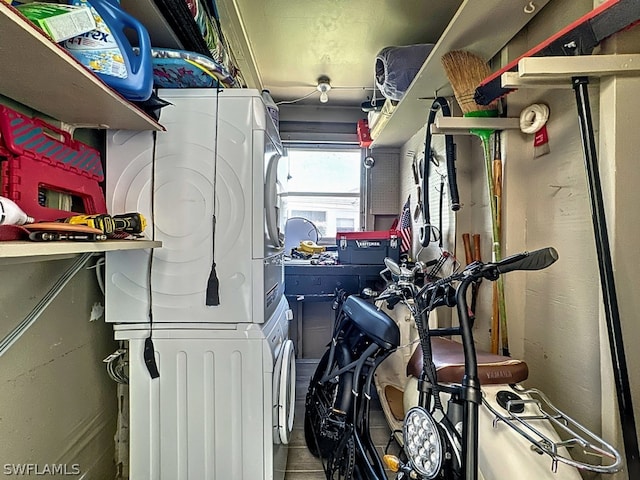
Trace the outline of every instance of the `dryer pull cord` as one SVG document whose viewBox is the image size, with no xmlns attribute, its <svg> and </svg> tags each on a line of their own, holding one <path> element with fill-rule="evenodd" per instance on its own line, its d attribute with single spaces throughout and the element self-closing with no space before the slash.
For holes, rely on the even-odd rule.
<svg viewBox="0 0 640 480">
<path fill-rule="evenodd" d="M 212 267 L 208 281 L 207 285 L 206 298 L 206 306 L 216 306 L 220 304 L 219 293 L 219 282 L 216 271 L 215 254 L 215 246 L 213 248 L 213 258 Z M 212 241 L 213 245 L 215 245 L 215 241 L 216 219 L 214 212 L 212 220 Z"/>
<path fill-rule="evenodd" d="M 219 108 L 219 101 L 220 85 L 218 80 L 216 86 L 216 102 L 215 125 L 214 159 L 213 164 L 214 168 L 213 175 L 212 216 L 212 266 L 209 278 L 207 283 L 206 298 L 206 306 L 217 306 L 220 304 L 219 291 L 219 282 L 216 271 L 215 254 L 216 215 L 216 188 L 217 172 L 218 140 Z"/>
<path fill-rule="evenodd" d="M 152 338 L 153 330 L 153 301 L 152 278 L 154 253 L 154 249 L 150 249 L 149 258 L 147 266 L 148 309 L 149 329 L 149 335 L 145 340 L 143 355 L 144 361 L 151 378 L 154 379 L 159 377 L 159 372 L 155 358 L 155 350 Z M 152 134 L 153 144 L 151 172 L 151 222 L 152 240 L 155 240 L 155 175 L 157 144 L 157 132 L 153 130 Z"/>
</svg>

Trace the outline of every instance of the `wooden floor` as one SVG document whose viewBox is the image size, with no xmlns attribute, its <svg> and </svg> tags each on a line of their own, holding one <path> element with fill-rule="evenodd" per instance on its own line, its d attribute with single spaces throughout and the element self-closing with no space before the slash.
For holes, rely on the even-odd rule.
<svg viewBox="0 0 640 480">
<path fill-rule="evenodd" d="M 303 427 L 305 398 L 309 381 L 317 365 L 317 360 L 307 360 L 303 359 L 296 362 L 297 375 L 296 382 L 296 407 L 293 433 L 289 448 L 288 460 L 285 480 L 324 480 L 325 477 L 320 460 L 310 454 L 305 443 Z M 377 400 L 371 411 L 370 421 L 372 430 L 371 434 L 378 451 L 383 452 L 391 434 Z M 387 478 L 395 478 L 391 473 Z"/>
</svg>

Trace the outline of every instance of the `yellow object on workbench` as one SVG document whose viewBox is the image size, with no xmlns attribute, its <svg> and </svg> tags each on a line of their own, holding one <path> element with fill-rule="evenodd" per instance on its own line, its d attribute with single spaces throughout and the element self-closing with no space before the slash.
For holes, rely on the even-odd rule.
<svg viewBox="0 0 640 480">
<path fill-rule="evenodd" d="M 316 253 L 320 253 L 325 251 L 326 247 L 317 245 L 316 243 L 310 240 L 304 240 L 306 241 L 301 241 L 298 250 L 302 252 L 315 254 Z"/>
</svg>

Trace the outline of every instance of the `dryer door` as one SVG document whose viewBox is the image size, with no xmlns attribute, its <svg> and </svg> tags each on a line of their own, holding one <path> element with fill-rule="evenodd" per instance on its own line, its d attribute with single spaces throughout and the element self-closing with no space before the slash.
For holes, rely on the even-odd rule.
<svg viewBox="0 0 640 480">
<path fill-rule="evenodd" d="M 284 245 L 284 233 L 280 228 L 280 196 L 278 190 L 279 184 L 277 176 L 277 172 L 278 162 L 281 157 L 276 150 L 265 152 L 266 157 L 265 187 L 264 192 L 265 196 L 264 201 L 266 230 L 265 234 L 268 247 L 280 251 Z"/>
<path fill-rule="evenodd" d="M 274 370 L 274 423 L 274 443 L 289 444 L 294 421 L 296 369 L 295 364 L 294 345 L 291 339 L 286 339 L 282 345 Z"/>
</svg>

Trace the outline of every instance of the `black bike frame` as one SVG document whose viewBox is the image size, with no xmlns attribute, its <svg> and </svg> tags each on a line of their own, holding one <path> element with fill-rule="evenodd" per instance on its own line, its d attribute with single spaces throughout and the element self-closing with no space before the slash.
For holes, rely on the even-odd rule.
<svg viewBox="0 0 640 480">
<path fill-rule="evenodd" d="M 374 478 L 383 480 L 387 478 L 381 461 L 376 451 L 372 447 L 372 443 L 369 431 L 370 391 L 374 372 L 380 363 L 390 355 L 391 351 L 386 352 L 385 354 L 373 357 L 382 347 L 374 343 L 368 346 L 358 358 L 340 367 L 335 371 L 331 371 L 336 348 L 338 344 L 336 336 L 339 332 L 343 331 L 345 323 L 349 321 L 344 319 L 336 323 L 337 326 L 332 338 L 329 356 L 325 372 L 319 382 L 321 384 L 332 380 L 349 371 L 353 371 L 353 378 L 350 392 L 355 403 L 352 407 L 353 416 L 351 421 L 354 428 L 352 433 L 354 438 L 356 448 L 363 458 L 373 460 L 373 464 L 366 462 L 357 465 L 367 470 L 367 478 Z M 360 395 L 360 379 L 363 369 L 367 364 L 370 368 L 364 381 L 362 391 L 363 395 Z M 362 438 L 363 434 L 365 436 L 364 443 Z"/>
<path fill-rule="evenodd" d="M 479 407 L 482 400 L 482 396 L 478 374 L 477 359 L 466 298 L 467 289 L 474 281 L 473 276 L 468 276 L 463 279 L 456 292 L 456 298 L 465 362 L 465 371 L 462 381 L 462 397 L 464 401 L 462 446 L 463 468 L 466 480 L 477 480 L 478 460 L 478 433 Z"/>
<path fill-rule="evenodd" d="M 465 361 L 463 379 L 460 387 L 446 390 L 457 392 L 463 402 L 463 429 L 461 437 L 462 447 L 462 462 L 461 469 L 464 473 L 464 480 L 477 480 L 478 460 L 478 431 L 479 409 L 482 399 L 477 363 L 476 353 L 472 330 L 472 323 L 469 313 L 466 297 L 467 290 L 477 278 L 471 275 L 462 278 L 455 294 L 455 301 L 458 313 L 459 327 L 429 329 L 425 311 L 433 307 L 423 309 L 422 318 L 423 329 L 428 329 L 428 336 L 446 336 L 457 335 L 461 337 Z M 420 387 L 419 396 L 419 406 L 426 408 L 427 404 L 426 392 Z M 423 361 L 423 380 L 426 376 L 427 363 Z M 428 285 L 418 292 L 418 296 L 423 295 L 429 287 Z"/>
</svg>

